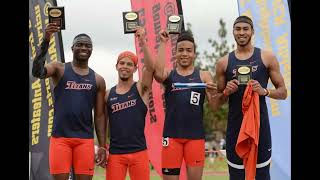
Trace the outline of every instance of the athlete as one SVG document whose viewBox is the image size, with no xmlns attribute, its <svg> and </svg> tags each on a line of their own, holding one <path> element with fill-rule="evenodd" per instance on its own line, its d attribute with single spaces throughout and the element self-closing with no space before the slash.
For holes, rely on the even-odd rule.
<svg viewBox="0 0 320 180">
<path fill-rule="evenodd" d="M 186 161 L 187 174 L 188 180 L 201 180 L 204 165 L 205 153 L 205 146 L 203 122 L 203 105 L 206 96 L 212 109 L 216 110 L 218 105 L 213 98 L 217 92 L 217 87 L 213 80 L 210 72 L 200 70 L 194 67 L 194 61 L 196 57 L 196 51 L 193 36 L 188 32 L 184 32 L 180 34 L 177 40 L 176 53 L 176 67 L 171 70 L 165 68 L 165 52 L 166 44 L 169 39 L 169 35 L 167 31 L 162 30 L 160 33 L 160 45 L 158 51 L 157 61 L 155 63 L 155 71 L 154 76 L 155 80 L 162 84 L 165 89 L 165 101 L 166 107 L 165 120 L 163 134 L 162 163 L 162 172 L 164 180 L 178 180 L 183 159 Z M 206 83 L 207 88 L 178 88 L 173 86 L 173 83 Z"/>
<path fill-rule="evenodd" d="M 110 153 L 107 161 L 106 180 L 124 180 L 128 169 L 131 180 L 150 180 L 149 160 L 147 150 L 145 135 L 144 136 L 145 120 L 149 98 L 149 94 L 151 90 L 153 76 L 153 60 L 147 45 L 145 35 L 145 31 L 142 27 L 138 27 L 135 35 L 143 49 L 144 57 L 144 65 L 141 78 L 136 83 L 133 79 L 133 74 L 137 69 L 138 57 L 133 53 L 129 51 L 125 51 L 119 54 L 117 61 L 116 68 L 118 72 L 118 84 L 107 91 L 105 99 L 107 108 L 107 117 L 110 123 Z"/>
<path fill-rule="evenodd" d="M 86 34 L 80 34 L 75 37 L 71 48 L 73 55 L 72 61 L 67 63 L 63 63 L 56 61 L 45 64 L 45 56 L 47 52 L 50 40 L 52 34 L 58 31 L 59 27 L 53 23 L 49 23 L 45 30 L 45 38 L 42 43 L 41 50 L 33 61 L 32 76 L 43 79 L 51 76 L 54 86 L 54 117 L 52 135 L 50 139 L 49 154 L 49 158 L 50 172 L 55 180 L 68 180 L 71 165 L 72 166 L 77 180 L 91 180 L 94 173 L 95 160 L 98 165 L 104 165 L 106 160 L 105 156 L 106 152 L 105 146 L 106 142 L 106 123 L 103 97 L 104 99 L 106 86 L 105 81 L 101 76 L 88 67 L 88 61 L 93 49 L 91 38 Z M 93 121 L 99 144 L 97 159 L 94 156 L 94 136 Z M 94 119 L 92 116 L 92 110 L 94 110 Z"/>
<path fill-rule="evenodd" d="M 287 96 L 287 90 L 282 76 L 280 72 L 279 64 L 275 55 L 271 52 L 253 46 L 251 40 L 254 33 L 253 22 L 248 16 L 239 16 L 235 21 L 233 27 L 233 33 L 237 46 L 236 50 L 226 55 L 219 60 L 216 67 L 216 72 L 218 83 L 218 92 L 225 94 L 221 98 L 220 102 L 226 101 L 228 98 L 229 104 L 229 108 L 227 129 L 226 138 L 226 150 L 228 167 L 229 167 L 230 180 L 245 180 L 245 173 L 243 161 L 236 152 L 236 145 L 243 118 L 242 101 L 247 84 L 241 85 L 237 77 L 237 66 L 247 66 L 251 68 L 252 76 L 248 84 L 252 86 L 252 90 L 259 95 L 260 117 L 260 121 L 258 149 L 255 180 L 270 180 L 270 171 L 269 173 L 271 157 L 271 135 L 266 101 L 266 97 L 276 99 L 285 99 Z M 267 85 L 270 78 L 276 89 L 267 89 Z"/>
</svg>

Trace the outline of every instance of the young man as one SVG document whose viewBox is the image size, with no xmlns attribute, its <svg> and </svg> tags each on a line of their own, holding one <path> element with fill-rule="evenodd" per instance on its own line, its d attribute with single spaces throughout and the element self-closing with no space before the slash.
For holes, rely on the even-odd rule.
<svg viewBox="0 0 320 180">
<path fill-rule="evenodd" d="M 103 78 L 88 67 L 88 61 L 92 51 L 92 42 L 90 37 L 85 34 L 80 34 L 75 37 L 71 48 L 73 52 L 73 61 L 68 63 L 52 62 L 45 65 L 45 55 L 48 49 L 50 39 L 52 34 L 59 30 L 58 26 L 50 22 L 45 30 L 45 38 L 42 44 L 41 51 L 34 61 L 32 72 L 33 76 L 40 78 L 46 78 L 51 77 L 54 85 L 54 121 L 52 135 L 50 139 L 49 156 L 50 172 L 55 180 L 68 180 L 71 165 L 72 166 L 77 180 L 91 180 L 94 173 L 95 160 L 94 157 L 94 133 L 92 122 L 92 109 L 94 109 L 94 123 L 96 132 L 100 147 L 98 151 L 98 155 L 96 161 L 99 166 L 105 164 L 105 157 L 106 153 L 104 148 L 106 141 L 106 124 L 103 99 L 105 95 L 106 84 Z"/>
<path fill-rule="evenodd" d="M 170 70 L 165 68 L 165 46 L 170 37 L 167 31 L 161 31 L 160 36 L 161 40 L 158 52 L 158 58 L 155 64 L 155 71 L 154 76 L 156 80 L 164 86 L 165 90 L 166 113 L 163 134 L 162 163 L 162 171 L 164 180 L 178 180 L 179 178 L 181 164 L 184 158 L 187 168 L 187 175 L 189 180 L 201 180 L 205 157 L 205 146 L 203 122 L 203 104 L 206 95 L 209 103 L 214 110 L 218 107 L 213 98 L 216 94 L 217 90 L 216 84 L 213 83 L 213 79 L 211 75 L 208 71 L 203 71 L 195 68 L 193 63 L 196 57 L 194 40 L 191 34 L 185 31 L 178 37 L 175 58 L 176 56 L 176 68 Z M 173 83 L 206 83 L 207 87 L 202 89 L 196 88 L 177 88 L 173 87 Z"/>
<path fill-rule="evenodd" d="M 239 16 L 235 21 L 233 27 L 233 34 L 237 45 L 237 49 L 221 58 L 218 62 L 216 68 L 216 72 L 218 83 L 218 91 L 223 93 L 225 97 L 220 100 L 224 100 L 229 99 L 229 109 L 227 130 L 226 139 L 226 145 L 227 161 L 229 168 L 230 180 L 245 180 L 245 173 L 243 161 L 236 153 L 236 146 L 243 118 L 243 112 L 242 103 L 244 94 L 247 84 L 248 85 L 252 86 L 252 90 L 259 95 L 260 119 L 259 138 L 255 180 L 270 180 L 270 172 L 269 174 L 271 155 L 271 135 L 267 107 L 265 97 L 276 99 L 285 99 L 287 96 L 287 92 L 283 78 L 280 72 L 279 64 L 274 54 L 268 51 L 262 50 L 252 46 L 251 39 L 254 33 L 253 22 L 248 16 Z M 239 85 L 239 81 L 237 79 L 237 65 L 251 65 L 252 79 L 245 85 Z M 276 89 L 266 89 L 269 77 Z"/>
<path fill-rule="evenodd" d="M 133 74 L 137 69 L 138 58 L 134 53 L 127 51 L 121 53 L 118 57 L 116 67 L 118 74 L 118 84 L 107 91 L 105 99 L 107 108 L 107 118 L 109 118 L 110 126 L 110 133 L 111 137 L 110 142 L 109 156 L 107 161 L 106 180 L 125 180 L 126 174 L 128 169 L 131 180 L 150 180 L 149 160 L 144 132 L 145 124 L 145 118 L 148 110 L 149 96 L 152 87 L 153 73 L 153 61 L 149 50 L 147 46 L 144 29 L 139 26 L 135 35 L 138 39 L 142 47 L 144 54 L 144 65 L 141 78 L 136 83 L 133 79 Z"/>
</svg>

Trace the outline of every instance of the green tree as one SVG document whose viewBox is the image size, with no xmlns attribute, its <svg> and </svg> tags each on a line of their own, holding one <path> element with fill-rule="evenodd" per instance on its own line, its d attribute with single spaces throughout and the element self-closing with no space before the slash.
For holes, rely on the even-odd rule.
<svg viewBox="0 0 320 180">
<path fill-rule="evenodd" d="M 220 18 L 219 23 L 220 27 L 218 31 L 219 38 L 216 40 L 211 39 L 213 38 L 209 38 L 208 41 L 212 48 L 209 50 L 204 50 L 203 56 L 198 56 L 202 54 L 196 51 L 197 58 L 195 62 L 195 66 L 207 71 L 211 72 L 215 80 L 215 67 L 218 59 L 222 57 L 228 53 L 232 50 L 234 50 L 234 43 L 230 46 L 227 41 L 226 36 L 227 36 L 226 23 Z M 204 126 L 206 135 L 211 135 L 215 132 L 219 132 L 225 135 L 227 123 L 228 104 L 223 104 L 217 112 L 213 112 L 209 106 L 207 100 L 205 100 L 204 107 Z M 192 34 L 192 25 L 189 23 L 187 23 L 187 31 L 190 31 Z"/>
</svg>

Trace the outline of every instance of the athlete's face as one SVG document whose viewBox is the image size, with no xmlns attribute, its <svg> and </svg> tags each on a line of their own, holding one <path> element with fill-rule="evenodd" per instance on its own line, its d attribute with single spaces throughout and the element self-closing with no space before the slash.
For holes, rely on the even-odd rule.
<svg viewBox="0 0 320 180">
<path fill-rule="evenodd" d="M 73 45 L 72 47 L 73 55 L 74 59 L 79 60 L 88 60 L 91 55 L 92 51 L 92 44 L 91 40 L 87 37 L 85 36 L 84 36 L 77 38 L 77 39 Z"/>
<path fill-rule="evenodd" d="M 251 38 L 254 32 L 250 24 L 243 22 L 239 22 L 234 25 L 233 32 L 234 37 L 236 42 L 238 46 L 242 46 L 243 47 L 247 45 L 251 42 Z"/>
<path fill-rule="evenodd" d="M 177 43 L 176 58 L 178 66 L 179 64 L 182 67 L 187 67 L 192 66 L 195 58 L 196 57 L 194 47 L 194 43 L 193 43 L 189 41 L 185 40 L 186 41 L 181 41 Z"/>
<path fill-rule="evenodd" d="M 119 78 L 123 81 L 127 81 L 128 79 L 133 77 L 133 73 L 137 70 L 137 65 L 136 67 L 134 63 L 129 57 L 125 57 L 121 59 L 117 62 L 116 68 L 118 72 Z"/>
</svg>

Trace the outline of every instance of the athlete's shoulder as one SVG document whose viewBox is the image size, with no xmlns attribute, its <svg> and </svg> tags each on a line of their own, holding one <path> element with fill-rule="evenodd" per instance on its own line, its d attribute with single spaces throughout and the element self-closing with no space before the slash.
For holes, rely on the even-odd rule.
<svg viewBox="0 0 320 180">
<path fill-rule="evenodd" d="M 199 73 L 202 75 L 211 75 L 210 71 L 206 70 L 203 70 L 199 69 Z"/>
<path fill-rule="evenodd" d="M 106 101 L 107 103 L 108 99 L 111 89 L 107 89 L 105 92 L 105 103 Z"/>
<path fill-rule="evenodd" d="M 47 70 L 50 70 L 52 74 L 52 77 L 54 81 L 58 82 L 63 75 L 64 73 L 65 67 L 65 63 L 63 63 L 59 61 L 55 61 L 48 63 L 46 66 Z"/>
<path fill-rule="evenodd" d="M 228 63 L 229 53 L 228 53 L 219 59 L 218 60 L 216 66 L 217 67 L 221 68 L 226 69 Z"/>
<path fill-rule="evenodd" d="M 203 82 L 208 83 L 206 82 L 211 82 L 212 80 L 212 73 L 211 75 L 210 71 L 206 70 L 200 70 L 200 77 L 202 81 Z"/>
<path fill-rule="evenodd" d="M 65 63 L 63 63 L 59 61 L 55 61 L 51 62 L 48 64 L 56 68 L 64 68 L 65 67 Z"/>
<path fill-rule="evenodd" d="M 270 50 L 261 49 L 261 56 L 264 58 L 275 58 L 276 57 L 274 53 Z"/>
<path fill-rule="evenodd" d="M 227 54 L 223 56 L 219 59 L 218 58 L 218 63 L 227 63 L 227 62 L 229 58 L 230 53 L 227 53 Z"/>
<path fill-rule="evenodd" d="M 102 76 L 95 72 L 95 76 L 96 82 L 98 88 L 101 88 L 105 90 L 106 88 L 106 84 L 104 78 Z"/>
<path fill-rule="evenodd" d="M 167 76 L 168 77 L 171 73 L 171 72 L 175 70 L 175 68 L 170 69 L 166 68 L 165 67 L 165 72 Z"/>
<path fill-rule="evenodd" d="M 269 67 L 270 64 L 278 63 L 276 56 L 272 51 L 268 50 L 261 50 L 261 56 L 263 63 L 267 66 L 265 67 Z"/>
<path fill-rule="evenodd" d="M 105 82 L 104 78 L 99 74 L 95 72 L 95 77 L 97 81 L 97 84 L 99 80 L 99 83 L 104 82 Z"/>
</svg>

